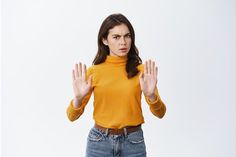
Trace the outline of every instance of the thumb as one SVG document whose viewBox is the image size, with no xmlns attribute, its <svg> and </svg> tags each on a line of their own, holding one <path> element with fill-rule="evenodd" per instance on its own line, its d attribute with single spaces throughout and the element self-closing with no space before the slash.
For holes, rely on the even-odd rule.
<svg viewBox="0 0 236 157">
<path fill-rule="evenodd" d="M 88 81 L 88 85 L 91 86 L 92 82 L 92 75 L 90 75 Z"/>
<path fill-rule="evenodd" d="M 143 73 L 141 72 L 139 76 L 139 79 L 142 80 L 143 78 Z"/>
<path fill-rule="evenodd" d="M 139 83 L 142 91 L 143 87 L 143 84 L 144 80 L 143 82 L 144 77 L 143 79 L 143 73 L 141 72 L 139 76 Z"/>
</svg>

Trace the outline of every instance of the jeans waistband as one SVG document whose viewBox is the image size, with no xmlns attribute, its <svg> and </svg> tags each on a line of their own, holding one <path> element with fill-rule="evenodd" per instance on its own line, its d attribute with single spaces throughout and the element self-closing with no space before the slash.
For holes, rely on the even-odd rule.
<svg viewBox="0 0 236 157">
<path fill-rule="evenodd" d="M 112 135 L 120 135 L 124 134 L 127 135 L 129 133 L 137 131 L 140 129 L 141 129 L 141 124 L 140 124 L 136 126 L 127 126 L 123 128 L 120 129 L 108 128 L 103 127 L 95 123 L 94 127 L 103 132 L 104 133 Z"/>
</svg>

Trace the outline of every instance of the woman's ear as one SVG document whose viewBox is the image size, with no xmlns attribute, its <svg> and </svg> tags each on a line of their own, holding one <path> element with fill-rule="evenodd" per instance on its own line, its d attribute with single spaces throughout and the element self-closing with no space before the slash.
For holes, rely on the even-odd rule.
<svg viewBox="0 0 236 157">
<path fill-rule="evenodd" d="M 108 46 L 108 44 L 107 40 L 103 38 L 102 41 L 104 45 Z"/>
</svg>

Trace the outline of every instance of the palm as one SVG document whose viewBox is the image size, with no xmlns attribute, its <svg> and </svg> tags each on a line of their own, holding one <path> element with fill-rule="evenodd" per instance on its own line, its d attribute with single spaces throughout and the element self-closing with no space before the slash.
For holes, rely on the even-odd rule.
<svg viewBox="0 0 236 157">
<path fill-rule="evenodd" d="M 139 77 L 139 80 L 141 89 L 143 92 L 145 96 L 150 96 L 154 94 L 155 92 L 155 90 L 157 82 L 157 67 L 155 67 L 155 62 L 152 62 L 150 59 L 147 63 L 147 60 L 144 65 L 144 73 L 141 73 Z"/>
<path fill-rule="evenodd" d="M 80 62 L 79 64 L 79 68 L 77 63 L 75 66 L 75 70 L 73 70 L 73 88 L 75 96 L 76 97 L 80 99 L 81 99 L 85 97 L 85 95 L 87 95 L 91 88 L 91 84 L 92 78 L 90 75 L 88 82 L 87 83 L 86 76 L 86 65 L 83 66 L 83 70 L 82 71 L 82 66 Z"/>
<path fill-rule="evenodd" d="M 88 83 L 80 78 L 79 78 L 73 81 L 73 87 L 75 96 L 78 97 L 82 98 L 89 92 L 90 88 L 91 87 L 87 84 Z"/>
</svg>

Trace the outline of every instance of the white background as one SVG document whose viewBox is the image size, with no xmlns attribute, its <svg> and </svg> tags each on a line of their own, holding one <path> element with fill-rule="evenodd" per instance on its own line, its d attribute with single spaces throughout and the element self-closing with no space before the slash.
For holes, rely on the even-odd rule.
<svg viewBox="0 0 236 157">
<path fill-rule="evenodd" d="M 236 102 L 235 98 L 236 78 L 235 62 L 236 44 L 236 2 L 232 0 L 172 0 L 142 1 L 122 0 L 116 1 L 106 0 L 93 1 L 63 0 L 2 0 L 1 44 L 2 56 L 1 64 L 2 74 L 1 138 L 2 144 L 1 149 L 3 157 L 65 157 L 74 156 L 81 157 L 85 155 L 86 140 L 89 129 L 93 126 L 92 111 L 93 95 L 86 107 L 84 114 L 76 121 L 72 123 L 67 119 L 66 109 L 73 96 L 71 73 L 75 63 L 81 61 L 90 66 L 95 56 L 97 49 L 97 34 L 102 21 L 110 14 L 119 12 L 125 15 L 133 25 L 136 33 L 136 43 L 143 61 L 150 58 L 156 61 L 159 68 L 158 77 L 158 87 L 160 95 L 167 107 L 167 113 L 163 119 L 159 119 L 151 113 L 143 97 L 142 104 L 145 121 L 143 127 L 148 157 L 236 157 Z"/>
</svg>

